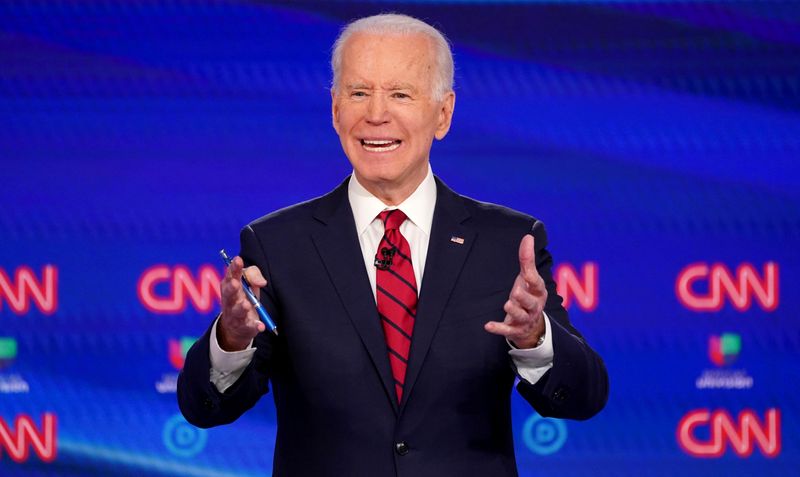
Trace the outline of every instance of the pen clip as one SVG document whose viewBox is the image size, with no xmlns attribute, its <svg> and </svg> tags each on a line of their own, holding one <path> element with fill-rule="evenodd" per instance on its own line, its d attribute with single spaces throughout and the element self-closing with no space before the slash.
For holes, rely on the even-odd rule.
<svg viewBox="0 0 800 477">
<path fill-rule="evenodd" d="M 226 265 L 229 266 L 231 265 L 231 260 L 225 251 L 225 249 L 221 249 L 219 253 Z"/>
</svg>

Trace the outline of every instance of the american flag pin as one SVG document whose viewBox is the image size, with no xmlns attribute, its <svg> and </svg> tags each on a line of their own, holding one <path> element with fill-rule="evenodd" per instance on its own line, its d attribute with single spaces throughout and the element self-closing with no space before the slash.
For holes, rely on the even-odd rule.
<svg viewBox="0 0 800 477">
<path fill-rule="evenodd" d="M 465 243 L 464 238 L 456 236 L 451 236 L 450 241 L 457 244 L 462 245 Z"/>
</svg>

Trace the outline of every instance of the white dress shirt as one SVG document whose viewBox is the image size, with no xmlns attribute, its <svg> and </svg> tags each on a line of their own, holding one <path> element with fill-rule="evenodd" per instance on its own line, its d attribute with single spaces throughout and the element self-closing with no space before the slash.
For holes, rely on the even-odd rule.
<svg viewBox="0 0 800 477">
<path fill-rule="evenodd" d="M 427 176 L 414 192 L 400 204 L 396 206 L 387 206 L 363 187 L 352 174 L 348 186 L 348 197 L 353 214 L 360 245 L 373 296 L 376 301 L 376 271 L 374 265 L 374 258 L 380 242 L 384 234 L 384 223 L 376 217 L 381 211 L 396 208 L 405 213 L 408 219 L 400 227 L 400 231 L 409 243 L 414 271 L 418 289 L 422 291 L 422 283 L 437 194 L 436 185 L 430 165 Z M 216 338 L 217 321 L 211 331 L 210 353 L 211 369 L 210 380 L 221 393 L 237 381 L 252 358 L 256 350 L 252 346 L 252 340 L 248 349 L 235 352 L 227 352 L 221 349 Z M 549 319 L 545 313 L 545 340 L 540 346 L 530 349 L 510 349 L 509 353 L 517 369 L 519 376 L 531 383 L 536 383 L 553 364 L 552 336 Z"/>
</svg>

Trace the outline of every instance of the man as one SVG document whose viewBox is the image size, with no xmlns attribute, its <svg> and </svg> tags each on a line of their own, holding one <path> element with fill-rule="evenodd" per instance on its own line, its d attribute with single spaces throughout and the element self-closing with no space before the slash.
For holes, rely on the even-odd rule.
<svg viewBox="0 0 800 477">
<path fill-rule="evenodd" d="M 178 387 L 179 406 L 188 421 L 203 428 L 232 422 L 272 388 L 279 421 L 274 458 L 274 475 L 353 476 L 512 476 L 517 474 L 511 433 L 510 392 L 517 373 L 521 395 L 542 415 L 585 420 L 600 411 L 607 400 L 608 384 L 604 363 L 570 324 L 551 275 L 552 258 L 545 249 L 546 237 L 540 221 L 508 209 L 459 196 L 432 175 L 428 160 L 432 142 L 447 135 L 454 108 L 452 55 L 442 34 L 422 21 L 400 15 L 380 15 L 359 20 L 345 28 L 333 49 L 332 122 L 354 171 L 351 177 L 327 195 L 271 214 L 246 226 L 241 232 L 241 258 L 235 257 L 221 286 L 223 313 L 188 353 Z M 278 325 L 279 335 L 268 333 L 242 291 L 240 280 L 243 272 Z"/>
</svg>

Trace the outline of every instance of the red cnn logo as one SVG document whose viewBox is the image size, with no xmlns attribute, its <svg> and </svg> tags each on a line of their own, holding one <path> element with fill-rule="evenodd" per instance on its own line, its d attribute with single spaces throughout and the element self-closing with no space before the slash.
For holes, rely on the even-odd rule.
<svg viewBox="0 0 800 477">
<path fill-rule="evenodd" d="M 772 311 L 776 309 L 779 303 L 779 269 L 777 263 L 771 262 L 764 263 L 761 277 L 752 264 L 747 263 L 739 264 L 734 275 L 724 264 L 716 263 L 710 265 L 699 262 L 686 266 L 678 275 L 675 286 L 678 299 L 686 308 L 696 311 L 719 311 L 723 306 L 726 296 L 736 310 L 745 311 L 751 307 L 754 297 L 764 311 Z M 693 285 L 697 282 L 705 282 L 708 286 L 707 292 L 698 292 Z"/>
<path fill-rule="evenodd" d="M 209 312 L 220 302 L 220 283 L 222 275 L 216 268 L 210 265 L 204 265 L 200 267 L 197 276 L 192 275 L 191 271 L 185 265 L 177 265 L 173 267 L 162 264 L 149 267 L 141 276 L 138 282 L 137 288 L 139 299 L 145 308 L 154 313 L 167 314 L 176 314 L 184 312 L 189 301 L 198 312 Z M 156 289 L 160 284 L 163 294 L 158 293 Z"/>
<path fill-rule="evenodd" d="M 564 308 L 569 308 L 574 301 L 581 310 L 589 312 L 594 310 L 597 307 L 599 299 L 599 268 L 596 262 L 585 262 L 582 267 L 582 272 L 580 276 L 571 264 L 562 264 L 556 267 L 555 272 L 555 279 L 557 283 L 557 293 L 564 299 L 563 304 Z"/>
<path fill-rule="evenodd" d="M 41 271 L 42 279 L 38 279 L 33 269 L 27 266 L 20 266 L 15 270 L 13 281 L 4 269 L 0 268 L 0 308 L 5 300 L 10 309 L 16 314 L 21 315 L 28 313 L 32 301 L 43 314 L 53 314 L 57 308 L 58 270 L 54 265 L 45 265 Z"/>
<path fill-rule="evenodd" d="M 37 429 L 31 417 L 25 414 L 21 414 L 16 417 L 13 430 L 9 428 L 4 419 L 0 416 L 0 459 L 4 449 L 14 462 L 22 463 L 28 460 L 31 446 L 42 461 L 50 463 L 55 460 L 57 451 L 57 420 L 55 414 L 45 413 L 42 416 L 42 430 Z"/>
<path fill-rule="evenodd" d="M 693 410 L 686 414 L 678 424 L 677 433 L 677 440 L 682 449 L 688 454 L 695 457 L 710 458 L 716 458 L 721 456 L 725 453 L 726 445 L 730 445 L 735 453 L 740 457 L 749 457 L 752 453 L 756 443 L 764 457 L 775 458 L 781 451 L 780 410 L 772 408 L 767 410 L 764 421 L 760 422 L 755 412 L 749 409 L 745 409 L 739 413 L 738 422 L 733 420 L 731 416 L 724 410 L 718 410 L 711 412 L 706 409 Z M 710 437 L 706 442 L 697 438 L 694 431 L 698 426 L 710 426 Z"/>
</svg>

